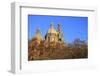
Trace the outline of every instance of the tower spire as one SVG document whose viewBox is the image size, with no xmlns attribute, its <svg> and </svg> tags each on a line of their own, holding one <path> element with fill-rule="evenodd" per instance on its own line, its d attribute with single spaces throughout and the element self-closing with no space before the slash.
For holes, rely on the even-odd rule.
<svg viewBox="0 0 100 76">
<path fill-rule="evenodd" d="M 40 34 L 40 29 L 38 28 L 37 27 L 36 34 Z"/>
</svg>

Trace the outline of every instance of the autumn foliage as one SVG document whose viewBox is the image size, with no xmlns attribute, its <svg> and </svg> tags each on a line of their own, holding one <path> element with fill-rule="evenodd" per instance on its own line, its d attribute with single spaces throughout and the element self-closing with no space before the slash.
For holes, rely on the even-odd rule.
<svg viewBox="0 0 100 76">
<path fill-rule="evenodd" d="M 44 60 L 59 59 L 70 59 L 83 58 L 87 58 L 88 56 L 88 46 L 86 42 L 84 41 L 79 40 L 81 39 L 75 39 L 72 43 L 68 44 L 59 42 L 54 42 L 48 43 L 50 42 L 41 41 L 39 44 L 38 42 L 35 38 L 34 40 L 29 41 L 28 46 L 28 59 L 29 61 L 34 60 Z"/>
</svg>

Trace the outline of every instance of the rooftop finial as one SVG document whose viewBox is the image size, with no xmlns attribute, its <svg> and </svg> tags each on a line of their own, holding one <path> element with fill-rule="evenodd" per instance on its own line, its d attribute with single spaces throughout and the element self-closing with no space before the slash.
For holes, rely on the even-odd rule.
<svg viewBox="0 0 100 76">
<path fill-rule="evenodd" d="M 54 27 L 54 23 L 52 22 L 50 25 L 51 29 L 52 28 Z"/>
</svg>

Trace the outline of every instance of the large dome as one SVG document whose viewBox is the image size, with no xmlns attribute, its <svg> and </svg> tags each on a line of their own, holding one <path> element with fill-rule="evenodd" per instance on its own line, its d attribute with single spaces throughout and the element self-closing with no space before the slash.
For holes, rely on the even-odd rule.
<svg viewBox="0 0 100 76">
<path fill-rule="evenodd" d="M 54 28 L 54 25 L 52 23 L 51 26 L 49 30 L 48 29 L 48 33 L 52 33 L 57 34 L 57 32 Z"/>
</svg>

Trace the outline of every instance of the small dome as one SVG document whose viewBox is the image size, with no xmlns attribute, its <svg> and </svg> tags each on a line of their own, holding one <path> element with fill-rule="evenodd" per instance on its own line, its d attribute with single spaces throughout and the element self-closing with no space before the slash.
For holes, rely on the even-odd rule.
<svg viewBox="0 0 100 76">
<path fill-rule="evenodd" d="M 38 28 L 34 37 L 35 38 L 39 40 L 42 40 L 42 35 L 41 37 L 40 30 Z"/>
<path fill-rule="evenodd" d="M 42 36 L 40 34 L 36 34 L 34 38 L 39 39 L 37 40 L 42 40 Z"/>
</svg>

